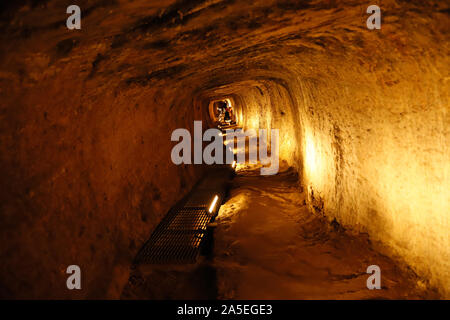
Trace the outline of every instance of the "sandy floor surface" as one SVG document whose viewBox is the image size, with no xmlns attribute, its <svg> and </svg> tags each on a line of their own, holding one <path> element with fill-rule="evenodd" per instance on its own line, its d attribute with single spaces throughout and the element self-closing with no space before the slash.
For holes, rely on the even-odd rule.
<svg viewBox="0 0 450 320">
<path fill-rule="evenodd" d="M 297 175 L 292 169 L 287 169 L 274 176 L 260 176 L 258 166 L 240 165 L 232 186 L 229 199 L 222 206 L 216 219 L 217 225 L 214 235 L 214 253 L 213 264 L 216 270 L 218 298 L 225 299 L 412 299 L 437 298 L 435 293 L 425 291 L 424 287 L 412 271 L 399 267 L 397 263 L 374 250 L 367 236 L 351 234 L 336 223 L 330 223 L 324 218 L 309 213 L 304 201 L 305 195 L 298 184 Z M 369 265 L 378 265 L 381 269 L 381 290 L 368 290 L 366 283 L 369 276 L 366 271 Z"/>
</svg>

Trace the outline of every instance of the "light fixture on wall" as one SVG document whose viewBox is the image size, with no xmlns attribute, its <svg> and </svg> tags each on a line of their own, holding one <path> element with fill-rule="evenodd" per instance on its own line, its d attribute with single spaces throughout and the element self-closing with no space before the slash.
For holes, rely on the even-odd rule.
<svg viewBox="0 0 450 320">
<path fill-rule="evenodd" d="M 216 194 L 210 206 L 208 211 L 210 212 L 208 213 L 212 213 L 213 212 L 215 207 L 218 200 L 218 196 Z"/>
</svg>

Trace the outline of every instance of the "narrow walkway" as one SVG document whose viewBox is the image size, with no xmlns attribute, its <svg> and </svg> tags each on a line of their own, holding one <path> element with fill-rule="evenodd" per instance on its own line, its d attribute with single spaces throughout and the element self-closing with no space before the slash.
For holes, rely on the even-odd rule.
<svg viewBox="0 0 450 320">
<path fill-rule="evenodd" d="M 238 165 L 238 175 L 234 178 L 228 201 L 222 206 L 216 219 L 218 225 L 215 231 L 214 267 L 216 268 L 218 298 L 223 299 L 393 299 L 438 298 L 432 293 L 426 293 L 417 287 L 418 279 L 411 271 L 403 271 L 398 268 L 395 262 L 372 249 L 369 240 L 363 236 L 352 236 L 336 223 L 330 225 L 325 218 L 321 218 L 308 212 L 304 200 L 305 195 L 301 192 L 295 171 L 287 169 L 274 176 L 260 176 L 258 166 Z M 381 290 L 367 290 L 366 281 L 369 276 L 366 272 L 367 267 L 374 264 L 381 268 Z"/>
</svg>

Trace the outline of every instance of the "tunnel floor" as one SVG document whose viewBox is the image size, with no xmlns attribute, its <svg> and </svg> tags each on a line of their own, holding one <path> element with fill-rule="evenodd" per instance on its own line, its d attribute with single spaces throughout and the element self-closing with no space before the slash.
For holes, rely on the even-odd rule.
<svg viewBox="0 0 450 320">
<path fill-rule="evenodd" d="M 375 250 L 367 237 L 361 234 L 355 235 L 335 222 L 329 223 L 326 218 L 309 213 L 305 204 L 305 195 L 298 183 L 298 176 L 292 168 L 280 168 L 279 174 L 272 176 L 261 176 L 259 165 L 238 165 L 236 176 L 233 180 L 229 196 L 221 207 L 215 221 L 217 225 L 209 236 L 204 251 L 195 264 L 183 265 L 141 265 L 132 270 L 130 279 L 122 294 L 122 299 L 433 299 L 439 297 L 435 292 L 426 291 L 419 278 L 409 269 L 401 268 L 398 263 Z M 368 290 L 366 283 L 370 275 L 366 273 L 367 267 L 375 264 L 381 268 L 381 290 Z"/>
<path fill-rule="evenodd" d="M 234 180 L 229 199 L 221 208 L 216 221 L 218 225 L 215 231 L 214 265 L 217 271 L 218 298 L 225 299 L 421 299 L 437 298 L 434 294 L 420 288 L 420 281 L 413 272 L 399 267 L 393 260 L 374 250 L 368 238 L 362 234 L 354 235 L 340 226 L 336 222 L 330 223 L 324 218 L 310 213 L 305 204 L 305 193 L 299 192 L 298 177 L 293 168 L 286 168 L 275 176 L 259 176 L 259 167 L 246 165 L 238 168 L 238 173 Z M 369 265 L 378 265 L 381 270 L 381 290 L 368 290 L 366 283 L 369 276 L 366 272 Z"/>
</svg>

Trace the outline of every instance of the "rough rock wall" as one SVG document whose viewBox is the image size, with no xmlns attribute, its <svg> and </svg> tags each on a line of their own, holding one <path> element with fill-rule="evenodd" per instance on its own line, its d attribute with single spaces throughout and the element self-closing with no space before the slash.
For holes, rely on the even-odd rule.
<svg viewBox="0 0 450 320">
<path fill-rule="evenodd" d="M 191 128 L 194 120 L 202 117 L 200 111 L 192 112 L 192 98 L 183 94 L 175 101 L 173 92 L 181 92 L 183 88 L 174 87 L 172 92 L 155 88 L 144 91 L 139 88 L 120 88 L 121 84 L 109 83 L 117 92 L 99 89 L 96 85 L 82 87 L 86 73 L 72 70 L 80 67 L 75 59 L 60 69 L 57 77 L 43 81 L 38 77 L 40 83 L 26 88 L 22 85 L 20 92 L 9 92 L 11 99 L 2 100 L 8 110 L 3 112 L 2 131 L 2 211 L 1 220 L 2 264 L 2 296 L 51 297 L 101 297 L 107 294 L 117 295 L 115 284 L 111 277 L 126 277 L 117 280 L 125 282 L 130 262 L 153 228 L 172 205 L 183 196 L 198 179 L 200 172 L 198 167 L 176 167 L 170 160 L 171 143 L 170 134 L 176 128 Z M 65 268 L 71 264 L 78 264 L 82 270 L 84 291 L 70 293 L 65 287 Z M 43 277 L 46 284 L 39 284 Z"/>
<path fill-rule="evenodd" d="M 164 213 L 185 192 L 201 173 L 201 169 L 193 166 L 177 167 L 170 163 L 170 132 L 176 128 L 191 128 L 194 119 L 206 119 L 209 100 L 231 95 L 242 110 L 242 121 L 247 126 L 269 126 L 282 130 L 281 157 L 300 171 L 312 212 L 324 214 L 357 231 L 368 232 L 372 239 L 379 240 L 447 296 L 450 285 L 449 264 L 449 121 L 448 109 L 449 75 L 448 6 L 442 1 L 382 1 L 382 30 L 369 30 L 365 27 L 367 2 L 363 1 L 201 1 L 79 1 L 82 12 L 82 30 L 70 32 L 65 26 L 65 10 L 71 1 L 48 1 L 39 3 L 20 1 L 2 10 L 0 60 L 1 240 L 0 295 L 10 297 L 117 297 L 127 274 L 126 270 L 134 254 Z M 83 291 L 77 292 L 65 290 L 65 266 L 79 263 L 83 273 Z"/>
<path fill-rule="evenodd" d="M 48 41 L 49 33 L 38 32 L 34 37 L 26 37 L 3 52 L 1 79 L 1 207 L 0 296 L 24 298 L 91 298 L 118 297 L 123 285 L 128 279 L 128 269 L 133 258 L 152 230 L 171 206 L 190 190 L 201 174 L 201 167 L 174 166 L 170 160 L 171 132 L 177 128 L 192 128 L 194 120 L 203 118 L 203 110 L 193 107 L 192 88 L 187 84 L 164 80 L 165 75 L 154 75 L 161 81 L 143 90 L 142 79 L 121 79 L 120 74 L 126 63 L 107 56 L 114 45 L 104 42 L 96 43 L 84 34 L 79 34 L 80 40 L 50 40 L 56 43 L 54 47 Z M 72 264 L 80 265 L 82 275 L 82 291 L 69 291 L 66 287 L 66 267 Z M 112 64 L 118 70 L 102 72 L 102 64 Z"/>
<path fill-rule="evenodd" d="M 298 90 L 303 92 L 303 122 L 304 178 L 311 206 L 316 211 L 321 211 L 345 225 L 360 231 L 368 232 L 372 240 L 380 240 L 391 249 L 394 254 L 401 257 L 419 273 L 447 294 L 450 287 L 450 246 L 449 230 L 450 186 L 448 91 L 446 58 L 441 56 L 430 61 L 418 56 L 413 60 L 399 61 L 391 68 L 395 55 L 387 52 L 368 65 L 356 65 L 346 62 L 341 62 L 344 71 L 318 77 L 319 81 L 300 80 Z M 366 69 L 378 65 L 372 72 Z M 390 68 L 397 70 L 394 75 Z"/>
</svg>

